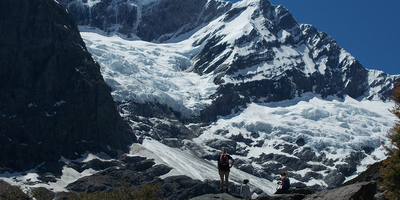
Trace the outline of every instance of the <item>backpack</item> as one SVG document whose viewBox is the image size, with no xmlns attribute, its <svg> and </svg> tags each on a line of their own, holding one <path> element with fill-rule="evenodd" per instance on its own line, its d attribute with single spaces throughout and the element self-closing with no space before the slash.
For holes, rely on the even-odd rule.
<svg viewBox="0 0 400 200">
<path fill-rule="evenodd" d="M 222 154 L 220 156 L 220 163 L 223 165 L 228 165 L 229 163 L 228 159 L 228 155 L 224 154 L 226 155 Z"/>
</svg>

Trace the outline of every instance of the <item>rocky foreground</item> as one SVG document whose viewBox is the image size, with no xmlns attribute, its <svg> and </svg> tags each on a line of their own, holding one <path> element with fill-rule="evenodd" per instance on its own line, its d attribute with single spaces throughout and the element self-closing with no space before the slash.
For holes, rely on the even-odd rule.
<svg viewBox="0 0 400 200">
<path fill-rule="evenodd" d="M 33 190 L 41 190 L 40 194 L 52 199 L 69 199 L 77 194 L 88 193 L 92 193 L 102 191 L 111 191 L 121 189 L 123 184 L 127 185 L 133 191 L 144 185 L 157 183 L 162 186 L 156 191 L 156 195 L 163 199 L 174 200 L 199 200 L 218 199 L 225 200 L 244 199 L 237 194 L 238 185 L 234 183 L 230 183 L 230 193 L 218 193 L 219 181 L 215 180 L 199 181 L 186 176 L 173 176 L 165 178 L 159 177 L 166 174 L 172 169 L 165 165 L 155 165 L 154 161 L 143 157 L 122 155 L 117 160 L 109 161 L 103 161 L 96 159 L 82 163 L 71 162 L 65 166 L 60 162 L 56 163 L 45 163 L 38 169 L 39 179 L 42 183 L 47 183 L 56 182 L 61 176 L 61 170 L 65 167 L 72 168 L 79 172 L 90 168 L 99 171 L 91 176 L 84 177 L 68 185 L 66 188 L 69 192 L 53 192 L 45 188 L 36 188 Z M 290 194 L 274 195 L 266 194 L 258 188 L 251 188 L 253 195 L 253 199 L 263 200 L 278 199 L 297 200 L 304 199 L 308 200 L 315 199 L 361 199 L 366 200 L 371 199 L 384 199 L 383 192 L 377 186 L 377 181 L 379 181 L 381 163 L 376 163 L 356 178 L 335 189 L 315 192 L 308 188 L 292 188 Z M 0 197 L 4 196 L 7 191 L 3 189 L 9 187 L 3 182 L 0 191 Z"/>
</svg>

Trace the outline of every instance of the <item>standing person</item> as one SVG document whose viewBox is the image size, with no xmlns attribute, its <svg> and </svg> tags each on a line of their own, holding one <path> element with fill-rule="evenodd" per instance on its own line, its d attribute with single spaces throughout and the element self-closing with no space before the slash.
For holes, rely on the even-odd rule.
<svg viewBox="0 0 400 200">
<path fill-rule="evenodd" d="M 290 188 L 290 181 L 288 177 L 287 179 L 287 175 L 286 172 L 280 172 L 281 178 L 281 182 L 280 180 L 277 184 L 281 185 L 282 187 L 275 192 L 275 194 L 283 194 L 287 193 L 287 192 Z"/>
<path fill-rule="evenodd" d="M 244 179 L 242 184 L 241 186 L 240 195 L 245 198 L 246 198 L 246 199 L 251 197 L 250 190 L 250 189 L 249 185 L 247 185 L 249 181 L 248 179 Z"/>
<path fill-rule="evenodd" d="M 219 155 L 218 160 L 218 167 L 220 179 L 220 190 L 221 194 L 223 191 L 224 181 L 226 188 L 225 190 L 228 194 L 229 178 L 230 168 L 232 167 L 235 161 L 230 155 L 227 155 L 226 148 L 224 147 L 222 147 L 221 151 L 223 153 Z M 231 160 L 231 164 L 230 164 L 229 160 Z"/>
</svg>

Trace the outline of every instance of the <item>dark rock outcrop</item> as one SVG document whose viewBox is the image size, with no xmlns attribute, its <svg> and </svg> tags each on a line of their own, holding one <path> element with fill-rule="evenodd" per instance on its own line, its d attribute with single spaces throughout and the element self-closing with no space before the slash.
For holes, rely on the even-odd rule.
<svg viewBox="0 0 400 200">
<path fill-rule="evenodd" d="M 91 5 L 89 5 L 88 1 L 74 0 L 59 0 L 60 4 L 64 6 L 72 14 L 79 25 L 85 25 L 98 28 L 107 32 L 118 32 L 130 36 L 135 32 L 135 26 L 138 22 L 138 13 L 140 11 L 136 5 L 132 5 L 132 1 L 120 0 L 101 0 L 103 1 L 90 2 Z"/>
<path fill-rule="evenodd" d="M 115 161 L 115 166 L 111 166 L 104 169 L 90 176 L 84 177 L 70 184 L 66 187 L 69 191 L 76 192 L 81 192 L 90 193 L 98 191 L 109 191 L 114 190 L 119 187 L 123 184 L 129 184 L 127 185 L 137 186 L 153 181 L 161 181 L 158 177 L 167 173 L 172 169 L 165 165 L 155 165 L 155 161 L 147 159 L 143 157 L 136 157 L 129 157 L 132 161 L 135 160 L 134 162 L 128 162 L 129 159 L 121 158 L 117 161 Z M 109 165 L 110 162 L 97 160 L 97 165 Z M 85 165 L 89 163 L 82 163 L 79 165 Z"/>
<path fill-rule="evenodd" d="M 232 200 L 245 199 L 241 197 L 236 195 L 232 195 L 227 193 L 222 193 L 220 194 L 208 194 L 192 198 L 189 200 L 216 200 L 214 199 L 223 200 Z"/>
<path fill-rule="evenodd" d="M 163 186 L 157 191 L 161 196 L 171 200 L 184 200 L 205 194 L 215 193 L 219 192 L 215 186 L 209 184 L 209 183 L 198 180 L 195 180 L 189 177 L 185 176 L 171 176 L 173 177 L 168 177 L 162 180 Z"/>
<path fill-rule="evenodd" d="M 162 42 L 169 39 L 186 33 L 205 23 L 209 22 L 229 10 L 233 4 L 229 2 L 200 0 L 189 1 L 185 0 L 165 0 L 152 2 L 143 6 L 141 1 L 113 0 L 103 0 L 96 2 L 91 5 L 80 0 L 60 0 L 58 1 L 70 11 L 74 16 L 78 24 L 97 28 L 106 32 L 116 32 L 121 33 L 130 37 L 135 34 L 143 40 L 148 41 L 158 40 Z"/>
<path fill-rule="evenodd" d="M 282 194 L 280 195 L 270 195 L 272 196 L 266 195 L 259 196 L 255 199 L 258 200 L 300 200 L 304 199 L 306 195 L 300 194 Z"/>
<path fill-rule="evenodd" d="M 345 186 L 361 182 L 380 181 L 382 181 L 382 176 L 381 178 L 382 170 L 383 169 L 387 167 L 383 164 L 385 162 L 383 161 L 379 161 L 381 162 L 377 162 L 368 167 L 368 168 L 366 171 L 362 172 L 356 177 L 342 184 L 341 186 Z"/>
<path fill-rule="evenodd" d="M 211 0 L 195 0 L 191 1 L 183 0 L 161 0 L 163 1 L 155 2 L 143 7 L 142 18 L 138 26 L 137 35 L 142 39 L 146 41 L 158 40 L 162 42 L 188 32 L 205 23 L 209 22 L 227 11 L 231 8 L 232 4 L 227 2 Z"/>
<path fill-rule="evenodd" d="M 193 139 L 196 135 L 193 131 L 189 130 L 180 119 L 180 114 L 177 112 L 175 112 L 170 108 L 168 106 L 157 103 L 138 103 L 131 101 L 127 101 L 123 102 L 117 102 L 118 109 L 128 123 L 132 125 L 132 130 L 137 134 L 135 135 L 140 135 L 139 142 L 140 142 L 142 137 L 150 137 L 155 139 L 171 147 L 179 147 L 183 146 L 182 140 L 189 139 Z M 128 110 L 127 114 L 124 113 Z"/>
<path fill-rule="evenodd" d="M 90 163 L 96 163 L 96 166 L 107 166 L 114 162 L 114 166 L 110 166 L 90 176 L 84 177 L 70 184 L 66 188 L 72 193 L 80 192 L 91 193 L 101 191 L 108 191 L 117 190 L 124 185 L 125 185 L 134 190 L 140 186 L 146 184 L 161 183 L 161 187 L 157 191 L 158 195 L 164 198 L 174 200 L 183 200 L 209 193 L 218 193 L 217 187 L 217 183 L 197 180 L 191 178 L 186 176 L 173 176 L 162 179 L 158 177 L 168 173 L 172 169 L 164 164 L 155 165 L 154 161 L 143 157 L 123 155 L 113 162 L 108 161 L 94 160 L 83 163 L 75 163 L 76 165 L 81 166 L 90 165 Z"/>
<path fill-rule="evenodd" d="M 363 182 L 355 184 L 337 188 L 332 190 L 323 191 L 310 195 L 303 199 L 308 200 L 322 199 L 325 200 L 335 200 L 339 199 L 348 200 L 354 199 L 373 200 L 377 189 L 376 182 Z"/>
<path fill-rule="evenodd" d="M 112 156 L 117 156 L 117 150 L 127 150 L 127 145 L 137 140 L 127 124 L 122 119 L 111 96 L 109 86 L 105 83 L 101 74 L 99 64 L 94 61 L 85 46 L 73 17 L 60 5 L 52 0 L 2 0 L 0 6 L 0 67 L 0 166 L 8 167 L 18 170 L 30 169 L 44 161 L 57 161 L 63 156 L 71 159 L 76 158 L 86 151 L 98 152 L 102 151 Z"/>
</svg>

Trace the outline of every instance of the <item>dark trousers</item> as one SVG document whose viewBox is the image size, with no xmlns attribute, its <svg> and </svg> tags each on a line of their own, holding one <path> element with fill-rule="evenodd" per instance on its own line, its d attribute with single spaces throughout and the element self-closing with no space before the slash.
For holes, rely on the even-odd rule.
<svg viewBox="0 0 400 200">
<path fill-rule="evenodd" d="M 289 192 L 289 188 L 281 188 L 283 189 L 279 189 L 273 194 L 287 194 Z"/>
</svg>

